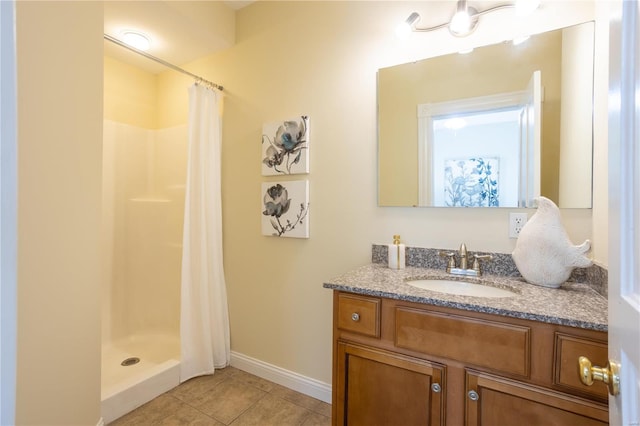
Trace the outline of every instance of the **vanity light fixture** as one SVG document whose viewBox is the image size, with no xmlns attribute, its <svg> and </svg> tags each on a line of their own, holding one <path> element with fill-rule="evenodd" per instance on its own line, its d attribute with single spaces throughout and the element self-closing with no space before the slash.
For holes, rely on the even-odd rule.
<svg viewBox="0 0 640 426">
<path fill-rule="evenodd" d="M 541 0 L 516 0 L 512 3 L 499 5 L 480 11 L 469 5 L 467 0 L 457 0 L 456 10 L 450 21 L 442 24 L 430 27 L 417 27 L 416 24 L 420 20 L 420 16 L 417 12 L 413 12 L 398 28 L 397 32 L 400 37 L 403 33 L 406 37 L 410 32 L 428 32 L 448 27 L 451 34 L 457 37 L 463 37 L 469 35 L 477 28 L 480 16 L 499 10 L 509 8 L 515 8 L 517 16 L 524 16 L 531 13 L 538 8 Z"/>
<path fill-rule="evenodd" d="M 122 37 L 122 41 L 128 45 L 142 51 L 146 51 L 149 50 L 151 43 L 149 37 L 141 33 L 136 31 L 126 30 L 121 33 Z"/>
</svg>

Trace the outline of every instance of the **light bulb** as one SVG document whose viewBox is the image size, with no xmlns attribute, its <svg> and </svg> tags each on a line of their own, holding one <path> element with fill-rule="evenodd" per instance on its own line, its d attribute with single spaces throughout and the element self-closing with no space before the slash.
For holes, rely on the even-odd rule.
<svg viewBox="0 0 640 426">
<path fill-rule="evenodd" d="M 401 22 L 396 28 L 396 36 L 401 39 L 404 40 L 408 39 L 412 31 L 412 29 L 410 25 L 405 22 Z"/>
<path fill-rule="evenodd" d="M 417 12 L 413 12 L 407 19 L 396 27 L 396 35 L 401 39 L 407 39 L 412 31 L 415 24 L 420 20 L 420 16 Z"/>
<path fill-rule="evenodd" d="M 450 30 L 455 34 L 463 34 L 469 31 L 471 26 L 471 19 L 467 11 L 460 11 L 455 14 L 451 20 L 450 25 Z"/>
</svg>

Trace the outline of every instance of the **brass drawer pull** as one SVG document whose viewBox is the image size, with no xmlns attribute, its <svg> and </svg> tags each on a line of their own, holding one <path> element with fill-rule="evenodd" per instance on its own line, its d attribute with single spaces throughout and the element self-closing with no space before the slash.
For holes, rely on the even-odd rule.
<svg viewBox="0 0 640 426">
<path fill-rule="evenodd" d="M 354 322 L 358 322 L 360 319 L 360 315 L 358 313 L 354 312 L 351 317 L 351 318 Z"/>
</svg>

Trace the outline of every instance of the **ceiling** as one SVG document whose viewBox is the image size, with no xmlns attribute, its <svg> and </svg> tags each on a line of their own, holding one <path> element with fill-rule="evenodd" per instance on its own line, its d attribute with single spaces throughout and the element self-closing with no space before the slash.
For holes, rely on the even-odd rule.
<svg viewBox="0 0 640 426">
<path fill-rule="evenodd" d="M 227 49 L 235 44 L 235 12 L 257 0 L 139 0 L 135 1 L 107 0 L 104 3 L 104 32 L 115 38 L 120 39 L 122 30 L 136 30 L 149 36 L 152 40 L 152 46 L 148 53 L 175 65 L 179 66 L 223 49 Z M 455 11 L 455 2 L 450 1 L 426 1 L 421 4 L 416 2 L 416 10 L 422 17 L 418 26 L 430 26 L 440 24 L 449 20 Z M 104 54 L 156 74 L 164 71 L 168 68 L 149 59 L 131 52 L 120 46 L 105 40 L 104 45 Z M 499 4 L 512 3 L 513 0 L 470 1 L 469 5 L 480 11 Z"/>
<path fill-rule="evenodd" d="M 123 30 L 135 30 L 148 36 L 151 40 L 151 47 L 147 53 L 178 66 L 223 49 L 231 47 L 235 41 L 235 11 L 253 2 L 236 0 L 222 1 L 171 1 L 161 0 L 129 1 L 107 0 L 104 4 L 104 33 L 119 39 Z M 104 51 L 106 55 L 153 73 L 164 72 L 167 68 L 149 59 L 131 52 L 120 46 L 105 40 Z"/>
</svg>

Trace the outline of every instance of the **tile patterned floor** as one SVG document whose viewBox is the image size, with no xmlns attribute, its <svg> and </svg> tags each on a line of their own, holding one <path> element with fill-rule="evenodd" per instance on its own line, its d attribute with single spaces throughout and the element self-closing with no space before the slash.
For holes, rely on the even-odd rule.
<svg viewBox="0 0 640 426">
<path fill-rule="evenodd" d="M 331 405 L 232 367 L 217 370 L 214 375 L 194 378 L 186 382 L 109 424 L 109 426 L 128 426 L 161 425 L 166 426 L 197 425 L 220 426 L 225 425 L 242 426 L 246 425 L 275 426 L 329 426 L 331 422 Z"/>
</svg>

